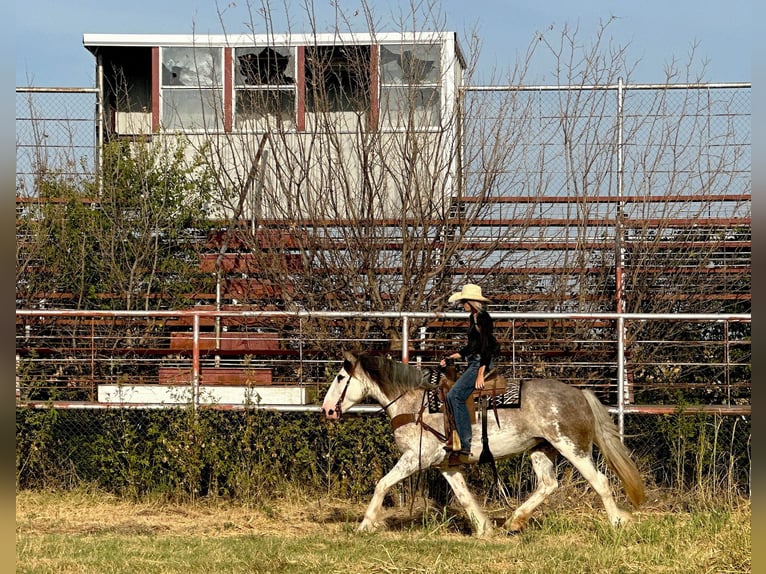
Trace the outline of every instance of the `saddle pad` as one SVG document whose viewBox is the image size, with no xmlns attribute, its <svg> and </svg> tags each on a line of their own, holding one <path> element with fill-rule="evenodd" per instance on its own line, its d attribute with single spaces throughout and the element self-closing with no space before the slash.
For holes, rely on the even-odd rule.
<svg viewBox="0 0 766 574">
<path fill-rule="evenodd" d="M 510 380 L 507 384 L 505 392 L 501 394 L 491 395 L 490 394 L 488 406 L 491 408 L 516 408 L 520 407 L 520 392 L 521 380 Z"/>
<path fill-rule="evenodd" d="M 441 400 L 440 393 L 439 389 L 427 389 L 428 412 L 432 414 L 438 413 L 442 412 L 443 406 L 443 401 Z"/>
<path fill-rule="evenodd" d="M 520 407 L 520 391 L 521 381 L 517 379 L 511 379 L 507 384 L 505 392 L 488 396 L 489 400 L 488 406 L 491 408 L 516 408 Z M 443 411 L 443 402 L 440 396 L 439 389 L 432 389 L 427 391 L 428 409 L 429 413 L 433 414 L 438 413 Z"/>
</svg>

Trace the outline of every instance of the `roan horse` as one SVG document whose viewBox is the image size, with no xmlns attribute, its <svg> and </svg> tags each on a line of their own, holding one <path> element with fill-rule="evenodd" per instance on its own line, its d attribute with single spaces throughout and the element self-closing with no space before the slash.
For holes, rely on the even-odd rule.
<svg viewBox="0 0 766 574">
<path fill-rule="evenodd" d="M 502 527 L 508 531 L 518 532 L 526 525 L 532 513 L 559 485 L 553 469 L 556 451 L 568 459 L 600 496 L 611 523 L 616 526 L 629 521 L 632 515 L 616 505 L 607 477 L 595 467 L 592 457 L 592 446 L 595 442 L 608 464 L 619 477 L 632 504 L 637 508 L 644 501 L 644 484 L 607 410 L 592 393 L 552 379 L 530 379 L 522 382 L 520 408 L 498 409 L 499 425 L 493 420 L 488 428 L 488 444 L 494 458 L 502 458 L 528 451 L 537 480 L 536 488 L 527 500 L 519 506 Z M 443 413 L 430 413 L 423 408 L 427 401 L 423 370 L 383 357 L 346 352 L 342 368 L 333 381 L 323 401 L 322 411 L 327 419 L 336 420 L 351 407 L 369 397 L 381 404 L 390 418 L 408 416 L 412 422 L 394 428 L 394 439 L 402 454 L 395 466 L 379 481 L 358 530 L 373 530 L 382 525 L 382 504 L 389 489 L 403 479 L 427 467 L 439 468 L 471 521 L 476 535 L 480 537 L 491 532 L 492 524 L 469 490 L 459 466 L 449 464 L 443 440 L 434 430 L 443 428 Z M 468 464 L 478 463 L 481 446 L 479 425 L 474 424 L 472 447 Z"/>
</svg>

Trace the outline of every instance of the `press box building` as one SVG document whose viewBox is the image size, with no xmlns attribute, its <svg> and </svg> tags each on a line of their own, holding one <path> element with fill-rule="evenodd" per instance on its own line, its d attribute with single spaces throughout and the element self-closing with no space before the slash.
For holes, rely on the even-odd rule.
<svg viewBox="0 0 766 574">
<path fill-rule="evenodd" d="M 83 44 L 96 57 L 96 78 L 102 104 L 101 142 L 116 137 L 145 142 L 168 142 L 181 137 L 194 150 L 205 150 L 218 170 L 225 174 L 232 206 L 241 193 L 245 196 L 245 213 L 255 217 L 301 219 L 307 209 L 326 209 L 328 216 L 392 217 L 401 214 L 416 193 L 437 212 L 460 186 L 460 138 L 459 97 L 465 63 L 454 32 L 424 32 L 420 33 L 241 35 L 166 35 L 84 34 Z M 223 200 L 219 215 L 229 217 Z"/>
</svg>

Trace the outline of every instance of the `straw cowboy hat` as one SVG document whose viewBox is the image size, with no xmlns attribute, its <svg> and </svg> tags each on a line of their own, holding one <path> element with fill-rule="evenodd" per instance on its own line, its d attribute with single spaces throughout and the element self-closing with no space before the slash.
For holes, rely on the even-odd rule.
<svg viewBox="0 0 766 574">
<path fill-rule="evenodd" d="M 473 284 L 465 284 L 461 291 L 451 295 L 448 300 L 450 302 L 454 302 L 462 300 L 467 300 L 489 302 L 490 300 L 484 297 L 480 286 Z"/>
</svg>

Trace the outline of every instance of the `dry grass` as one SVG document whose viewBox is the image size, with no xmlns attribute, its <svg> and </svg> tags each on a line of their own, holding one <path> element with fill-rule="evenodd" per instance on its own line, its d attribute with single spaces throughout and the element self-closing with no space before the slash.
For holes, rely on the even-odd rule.
<svg viewBox="0 0 766 574">
<path fill-rule="evenodd" d="M 361 536 L 354 532 L 365 506 L 335 499 L 321 499 L 295 493 L 251 506 L 218 500 L 186 504 L 147 501 L 131 502 L 100 493 L 82 492 L 66 493 L 18 492 L 16 508 L 16 550 L 17 572 L 98 574 L 124 572 L 158 573 L 262 572 L 267 573 L 344 572 L 502 573 L 509 572 L 627 573 L 750 572 L 750 505 L 746 500 L 733 509 L 682 509 L 655 496 L 651 505 L 636 514 L 635 523 L 619 530 L 608 525 L 603 509 L 593 506 L 590 496 L 563 492 L 541 508 L 523 535 L 509 537 L 500 532 L 484 541 L 469 536 L 468 524 L 457 510 L 428 507 L 420 499 L 412 506 L 387 509 L 387 531 Z M 509 508 L 489 508 L 490 514 L 500 525 L 511 512 Z"/>
<path fill-rule="evenodd" d="M 68 494 L 23 491 L 16 495 L 16 534 L 38 535 L 49 534 L 90 534 L 106 532 L 129 534 L 161 534 L 165 536 L 186 536 L 223 537 L 250 534 L 297 537 L 342 532 L 348 521 L 353 522 L 362 511 L 362 506 L 354 507 L 343 501 L 323 501 L 296 495 L 288 498 L 265 502 L 257 507 L 222 501 L 203 501 L 198 503 L 176 504 L 157 501 L 130 502 L 104 493 L 80 493 Z"/>
</svg>

